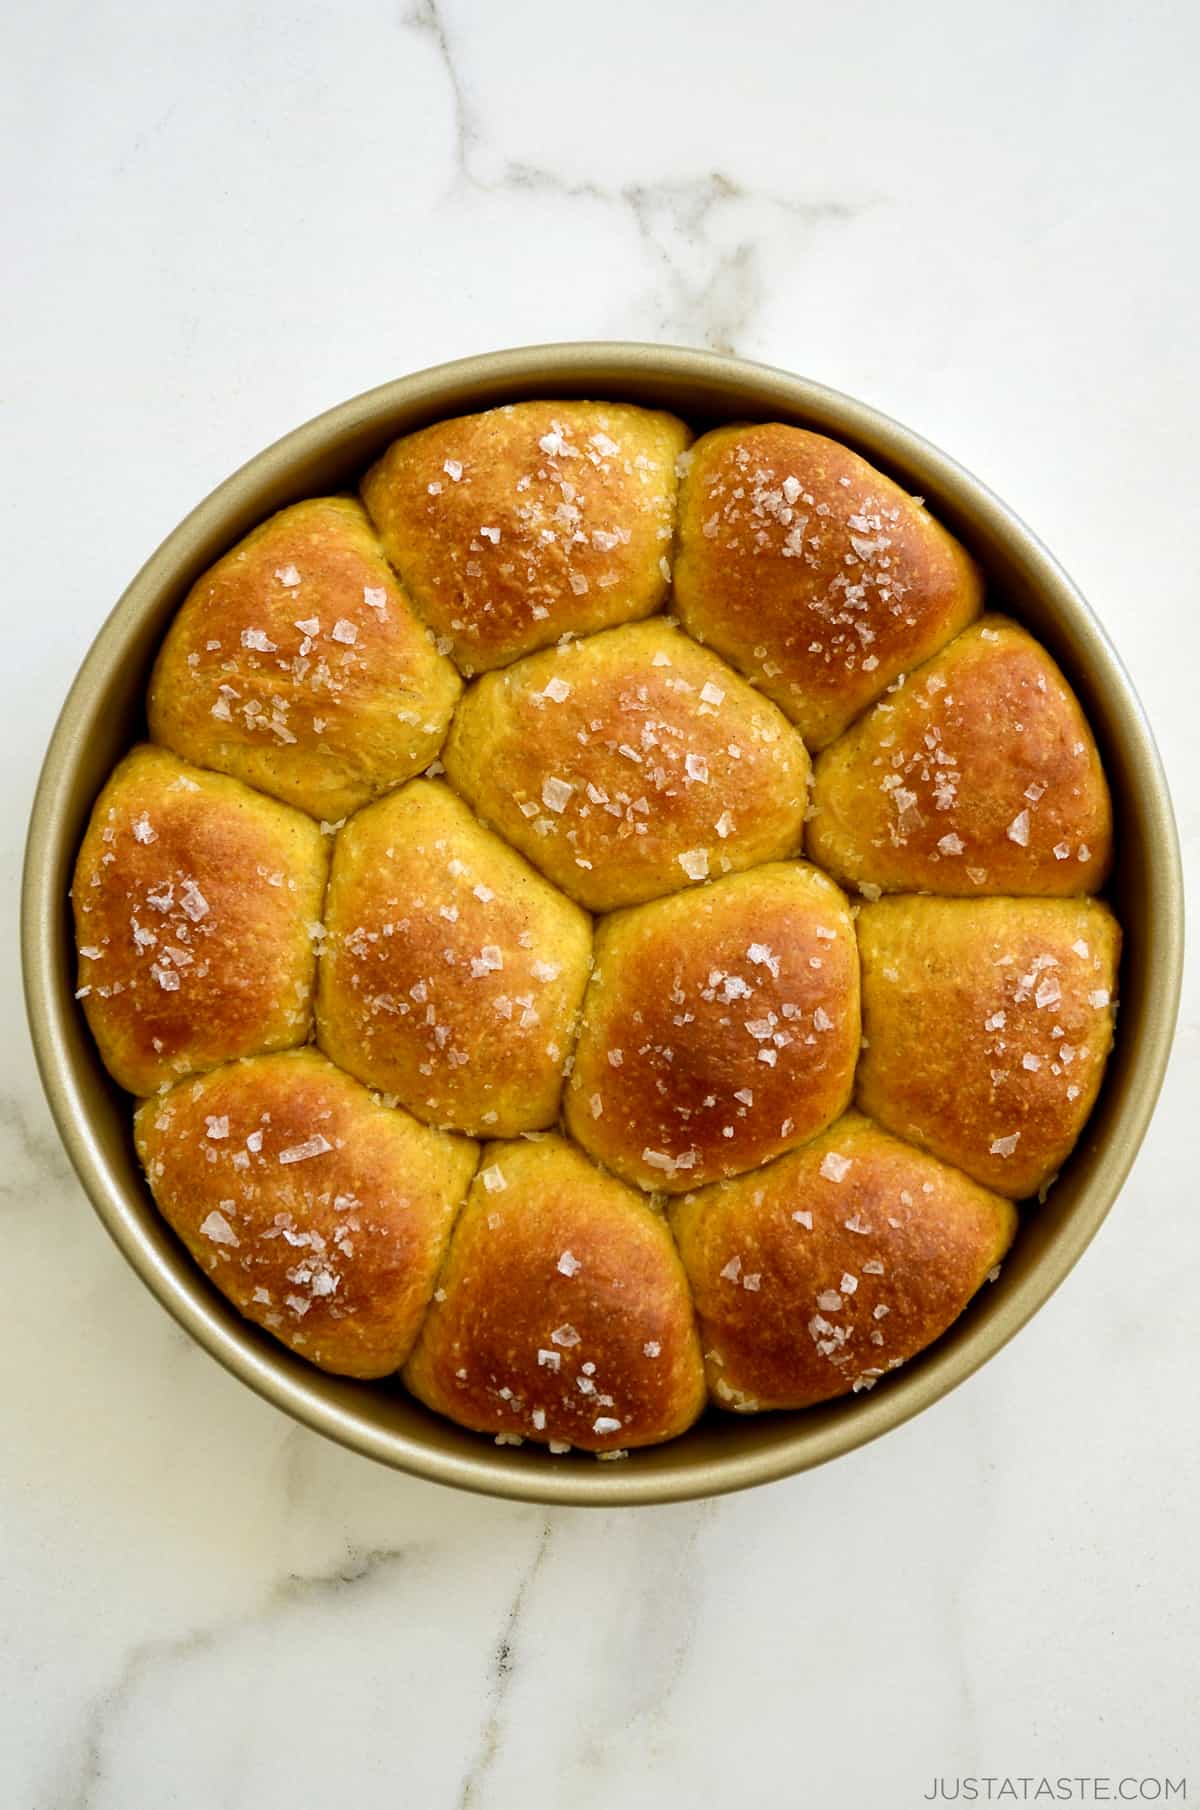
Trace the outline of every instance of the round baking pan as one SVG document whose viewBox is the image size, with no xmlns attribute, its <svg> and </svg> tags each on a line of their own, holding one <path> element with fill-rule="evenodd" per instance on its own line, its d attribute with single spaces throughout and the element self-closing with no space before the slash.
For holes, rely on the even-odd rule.
<svg viewBox="0 0 1200 1810">
<path fill-rule="evenodd" d="M 32 811 L 24 875 L 22 946 L 28 1011 L 39 1068 L 60 1135 L 96 1211 L 137 1273 L 179 1323 L 242 1381 L 301 1422 L 374 1459 L 442 1483 L 530 1501 L 609 1506 L 697 1498 L 764 1483 L 839 1456 L 900 1424 L 971 1375 L 1044 1304 L 1080 1256 L 1118 1194 L 1144 1135 L 1167 1063 L 1179 999 L 1184 904 L 1178 846 L 1166 782 L 1150 730 L 1127 674 L 1087 603 L 1032 532 L 978 480 L 915 434 L 856 400 L 782 371 L 711 353 L 640 344 L 567 343 L 510 350 L 459 361 L 395 380 L 331 409 L 265 450 L 223 483 L 182 522 L 138 573 L 97 636 L 70 691 L 50 743 Z M 742 1417 L 710 1412 L 683 1438 L 603 1465 L 583 1453 L 554 1458 L 536 1446 L 499 1447 L 428 1413 L 394 1384 L 360 1383 L 323 1374 L 243 1319 L 225 1301 L 157 1214 L 134 1154 L 128 1100 L 107 1077 L 74 997 L 75 963 L 68 900 L 74 858 L 92 803 L 115 761 L 144 731 L 144 694 L 150 666 L 166 627 L 194 579 L 261 519 L 291 502 L 351 485 L 390 440 L 432 421 L 530 397 L 583 397 L 667 407 L 699 431 L 732 420 L 781 420 L 842 439 L 913 492 L 973 551 L 987 573 L 990 604 L 1017 617 L 1048 647 L 1077 691 L 1097 737 L 1113 793 L 1118 854 L 1110 894 L 1125 931 L 1118 1030 L 1099 1103 L 1045 1204 L 1023 1209 L 1021 1230 L 1000 1276 L 933 1347 L 872 1390 L 805 1411 Z"/>
</svg>

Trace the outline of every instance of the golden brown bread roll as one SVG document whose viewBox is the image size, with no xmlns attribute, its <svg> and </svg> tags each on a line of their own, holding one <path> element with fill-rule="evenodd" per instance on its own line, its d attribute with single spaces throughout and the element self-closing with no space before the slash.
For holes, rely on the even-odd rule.
<svg viewBox="0 0 1200 1810">
<path fill-rule="evenodd" d="M 400 1110 L 386 1107 L 311 1048 L 234 1063 L 144 1103 L 134 1118 L 137 1148 L 159 1210 L 237 1310 L 326 1371 L 362 1378 L 382 1377 L 397 1370 L 409 1353 L 434 1285 L 453 1219 L 476 1165 L 476 1145 L 426 1127 Z"/>
<path fill-rule="evenodd" d="M 840 891 L 820 873 L 802 863 L 777 863 L 617 914 L 597 927 L 595 957 L 566 1103 L 566 1126 L 597 1161 L 644 1188 L 677 1192 L 751 1168 L 814 1135 L 848 1105 L 859 1043 L 858 957 L 848 907 Z"/>
<path fill-rule="evenodd" d="M 161 647 L 147 699 L 154 746 L 136 749 L 111 776 L 80 849 L 75 888 L 82 1004 L 111 1073 L 148 1099 L 136 1116 L 137 1145 L 164 1216 L 237 1309 L 327 1371 L 369 1379 L 403 1373 L 420 1400 L 468 1428 L 609 1455 L 678 1435 L 713 1397 L 735 1411 L 801 1407 L 866 1387 L 941 1335 L 1009 1245 L 1019 1199 L 1052 1180 L 1092 1110 L 1112 1037 L 1120 931 L 1106 907 L 1086 899 L 1112 866 L 1112 813 L 1099 755 L 1079 705 L 1048 653 L 1006 617 L 986 615 L 974 561 L 921 505 L 843 445 L 781 423 L 721 428 L 697 442 L 674 416 L 620 404 L 536 400 L 436 424 L 394 442 L 349 497 L 298 502 L 262 524 L 197 580 Z M 873 902 L 851 909 L 839 880 Z"/>
<path fill-rule="evenodd" d="M 659 1442 L 685 1431 L 704 1407 L 703 1367 L 684 1272 L 664 1219 L 630 1190 L 596 1170 L 566 1141 L 551 1135 L 539 1140 L 489 1145 L 453 1234 L 438 1290 L 404 1374 L 406 1385 L 427 1406 L 474 1430 L 604 1453 Z"/>
<path fill-rule="evenodd" d="M 120 1085 L 136 1095 L 234 1058 L 303 1043 L 310 1027 L 315 961 L 312 932 L 318 927 L 328 867 L 327 842 L 311 819 L 231 779 L 189 766 L 164 750 L 146 745 L 135 748 L 117 767 L 96 802 L 77 860 L 73 888 L 80 998 L 105 1064 Z"/>
<path fill-rule="evenodd" d="M 970 556 L 914 499 L 848 448 L 817 434 L 779 423 L 720 428 L 696 441 L 680 495 L 675 601 L 685 629 L 729 659 L 787 712 L 812 750 L 824 747 L 899 674 L 929 657 L 980 612 L 981 578 Z"/>
<path fill-rule="evenodd" d="M 506 1136 L 546 1126 L 557 1116 L 563 1069 L 588 970 L 591 936 L 589 918 L 476 819 L 445 785 L 420 779 L 358 813 L 337 836 L 328 893 L 317 1005 L 318 1041 L 330 1057 L 367 1084 L 394 1093 L 419 1119 L 463 1131 Z"/>
<path fill-rule="evenodd" d="M 1003 1195 L 1028 1196 L 1054 1175 L 1072 1148 L 1093 1106 L 1112 1039 L 1120 930 L 1108 907 L 1095 900 L 1003 899 L 959 900 L 901 896 L 863 907 L 858 918 L 863 994 L 863 1051 L 858 1071 L 857 1100 L 862 1109 L 899 1136 L 918 1143 Z"/>
<path fill-rule="evenodd" d="M 857 1113 L 848 1113 L 811 1143 L 754 1173 L 714 1185 L 671 1204 L 671 1219 L 696 1304 L 710 1390 L 717 1404 L 739 1412 L 803 1407 L 872 1385 L 942 1335 L 1004 1255 L 1016 1230 L 1017 1216 L 1012 1203 L 881 1131 Z"/>
<path fill-rule="evenodd" d="M 363 496 L 390 560 L 401 574 L 420 613 L 466 674 L 501 666 L 566 634 L 582 634 L 647 615 L 660 605 L 668 589 L 676 491 L 675 462 L 691 436 L 673 416 L 620 404 L 560 401 L 522 403 L 436 424 L 395 442 L 363 480 Z"/>
<path fill-rule="evenodd" d="M 171 626 L 152 675 L 148 703 L 152 738 L 200 765 L 227 772 L 320 818 L 335 821 L 429 765 L 439 749 L 462 685 L 452 665 L 435 651 L 429 631 L 419 622 L 360 505 L 348 497 L 304 501 L 268 519 L 198 580 Z"/>
<path fill-rule="evenodd" d="M 476 682 L 460 705 L 444 756 L 448 778 L 479 812 L 557 884 L 591 910 L 603 911 L 673 892 L 705 874 L 726 873 L 799 852 L 807 800 L 808 759 L 800 738 L 780 713 L 719 660 L 659 620 L 622 627 L 527 659 Z"/>
<path fill-rule="evenodd" d="M 1098 751 L 1078 703 L 1052 658 L 1025 631 L 1004 617 L 989 615 L 954 640 L 892 695 L 882 700 L 820 756 L 815 772 L 814 811 L 806 835 L 809 856 L 845 884 L 936 893 L 1069 895 L 1092 892 L 1103 882 L 1111 859 L 1111 805 Z"/>
</svg>

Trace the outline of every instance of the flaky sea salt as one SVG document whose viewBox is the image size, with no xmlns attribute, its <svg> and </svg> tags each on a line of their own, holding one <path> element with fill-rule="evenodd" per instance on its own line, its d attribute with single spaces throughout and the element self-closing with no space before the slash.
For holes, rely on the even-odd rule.
<svg viewBox="0 0 1200 1810">
<path fill-rule="evenodd" d="M 198 923 L 209 914 L 210 908 L 208 901 L 194 880 L 188 879 L 181 883 L 179 903 L 181 909 L 192 923 Z"/>
<path fill-rule="evenodd" d="M 318 1133 L 301 1143 L 287 1148 L 279 1153 L 278 1162 L 284 1166 L 311 1159 L 332 1150 L 333 1146 L 323 1135 Z"/>
<path fill-rule="evenodd" d="M 201 1234 L 216 1244 L 227 1246 L 237 1246 L 241 1242 L 227 1219 L 220 1211 L 213 1209 L 200 1224 L 199 1229 Z"/>
<path fill-rule="evenodd" d="M 269 653 L 278 651 L 277 646 L 262 629 L 255 627 L 248 627 L 242 631 L 240 639 L 242 647 L 254 651 Z"/>
<path fill-rule="evenodd" d="M 543 781 L 541 797 L 546 808 L 558 814 L 563 812 L 575 788 L 572 784 L 552 775 Z"/>
</svg>

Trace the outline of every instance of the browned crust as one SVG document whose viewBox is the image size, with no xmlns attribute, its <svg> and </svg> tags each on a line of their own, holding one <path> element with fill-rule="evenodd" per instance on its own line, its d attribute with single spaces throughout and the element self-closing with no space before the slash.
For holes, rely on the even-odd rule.
<svg viewBox="0 0 1200 1810">
<path fill-rule="evenodd" d="M 462 702 L 444 756 L 449 779 L 483 816 L 567 893 L 595 912 L 638 903 L 689 885 L 689 868 L 719 875 L 799 852 L 807 803 L 808 759 L 801 740 L 783 715 L 717 658 L 660 621 L 629 625 L 541 654 L 477 681 Z"/>
<path fill-rule="evenodd" d="M 366 1083 L 393 1093 L 420 1119 L 467 1132 L 507 1136 L 553 1124 L 590 955 L 591 931 L 588 918 L 477 820 L 444 784 L 419 780 L 360 812 L 337 836 L 330 881 L 317 1006 L 318 1041 L 327 1054 Z"/>
<path fill-rule="evenodd" d="M 77 859 L 73 895 L 82 1005 L 106 1066 L 121 1086 L 138 1095 L 233 1058 L 298 1045 L 308 1036 L 315 965 L 311 927 L 320 917 L 328 865 L 327 842 L 309 818 L 230 779 L 190 767 L 163 749 L 141 745 L 120 762 L 97 801 Z"/>
<path fill-rule="evenodd" d="M 809 856 L 845 884 L 867 883 L 887 891 L 1064 896 L 1093 892 L 1104 882 L 1112 857 L 1112 812 L 1099 754 L 1079 704 L 1048 653 L 1014 622 L 991 614 L 964 632 L 822 754 L 815 770 L 814 814 L 806 836 Z"/>
<path fill-rule="evenodd" d="M 847 903 L 832 882 L 802 863 L 779 863 L 615 915 L 598 927 L 595 964 L 565 1104 L 568 1130 L 597 1160 L 644 1188 L 676 1192 L 751 1168 L 810 1137 L 844 1110 L 849 1101 L 859 1042 L 858 958 Z"/>
<path fill-rule="evenodd" d="M 383 553 L 361 505 L 348 497 L 304 501 L 268 519 L 199 579 L 172 623 L 150 681 L 148 708 L 152 737 L 197 764 L 224 771 L 325 820 L 335 821 L 424 768 L 438 753 L 462 684 L 452 664 L 438 654 Z"/>
<path fill-rule="evenodd" d="M 430 1129 L 403 1112 L 382 1104 L 314 1050 L 299 1050 L 227 1066 L 144 1104 L 135 1116 L 136 1145 L 158 1207 L 190 1252 L 239 1312 L 324 1370 L 361 1378 L 383 1377 L 398 1369 L 410 1351 L 435 1283 L 455 1212 L 465 1193 L 478 1156 L 475 1145 Z"/>
<path fill-rule="evenodd" d="M 717 1405 L 740 1412 L 802 1407 L 868 1387 L 928 1346 L 947 1329 L 1002 1258 L 1015 1232 L 1018 1217 L 1012 1204 L 849 1112 L 811 1143 L 756 1172 L 703 1190 L 671 1205 L 671 1219 L 696 1304 L 710 1390 Z"/>
<path fill-rule="evenodd" d="M 80 848 L 74 891 L 82 1002 L 106 1067 L 144 1102 L 134 1133 L 162 1214 L 237 1309 L 323 1369 L 363 1379 L 404 1372 L 419 1399 L 470 1429 L 610 1453 L 675 1437 L 713 1397 L 735 1411 L 805 1406 L 872 1383 L 942 1334 L 1008 1247 L 1019 1199 L 1052 1181 L 1091 1113 L 1112 1039 L 1120 930 L 1106 906 L 1086 898 L 1112 866 L 1112 810 L 1097 749 L 1077 701 L 1046 651 L 1006 617 L 985 616 L 976 565 L 920 504 L 836 441 L 779 424 L 719 429 L 696 444 L 673 416 L 616 404 L 554 401 L 512 405 L 428 428 L 395 443 L 364 478 L 363 499 L 311 498 L 267 520 L 198 581 L 168 632 L 149 687 L 151 734 L 111 775 Z M 675 585 L 686 633 L 650 616 L 668 597 L 678 472 L 683 472 Z M 834 878 L 798 860 L 809 768 L 805 742 L 822 752 L 805 842 Z M 852 912 L 834 880 L 897 896 Z M 479 1152 L 458 1131 L 508 1140 L 491 1146 L 451 1236 Z M 420 779 L 450 727 L 444 785 Z M 318 1050 L 296 1048 L 309 1035 L 319 946 Z M 684 1262 L 653 1197 L 665 1193 Z"/>
<path fill-rule="evenodd" d="M 652 613 L 666 597 L 676 501 L 675 461 L 691 437 L 683 424 L 670 415 L 615 403 L 531 401 L 436 424 L 394 443 L 365 477 L 361 492 L 388 554 L 421 612 L 466 674 L 491 669 L 569 634 L 584 634 Z"/>
<path fill-rule="evenodd" d="M 863 907 L 857 922 L 862 965 L 864 1045 L 857 1078 L 857 1104 L 895 1134 L 923 1146 L 998 1192 L 1017 1199 L 1033 1194 L 1054 1175 L 1073 1147 L 1094 1103 L 1112 1040 L 1120 930 L 1108 907 L 1096 900 L 996 899 L 965 900 L 903 897 Z"/>
<path fill-rule="evenodd" d="M 602 1452 L 656 1443 L 680 1434 L 698 1417 L 704 1402 L 703 1370 L 686 1281 L 666 1224 L 638 1195 L 593 1168 L 576 1149 L 555 1136 L 536 1141 L 489 1145 L 456 1228 L 435 1298 L 405 1372 L 406 1385 L 429 1407 L 474 1430 L 571 1445 Z"/>
<path fill-rule="evenodd" d="M 901 673 L 925 660 L 980 612 L 983 581 L 969 555 L 920 504 L 847 447 L 817 434 L 777 423 L 720 428 L 696 441 L 681 494 L 674 596 L 685 628 L 729 659 L 787 712 L 812 750 L 827 745 Z"/>
</svg>

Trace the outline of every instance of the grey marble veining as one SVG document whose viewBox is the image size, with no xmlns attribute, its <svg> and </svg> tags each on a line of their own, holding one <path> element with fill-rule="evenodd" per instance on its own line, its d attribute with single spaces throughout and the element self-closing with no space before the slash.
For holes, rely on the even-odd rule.
<svg viewBox="0 0 1200 1810">
<path fill-rule="evenodd" d="M 563 176 L 550 163 L 536 164 L 496 156 L 472 103 L 458 44 L 449 34 L 444 8 L 435 0 L 418 0 L 401 23 L 434 47 L 451 98 L 453 123 L 453 178 L 448 195 L 466 188 L 487 196 L 555 200 L 604 209 L 637 238 L 633 254 L 643 262 L 651 281 L 638 305 L 646 314 L 646 334 L 668 342 L 701 344 L 720 351 L 738 352 L 763 292 L 761 249 L 765 242 L 783 242 L 805 250 L 821 226 L 846 224 L 877 203 L 879 198 L 812 200 L 749 188 L 717 167 L 681 180 L 635 181 L 613 186 L 596 176 L 581 179 Z"/>
</svg>

